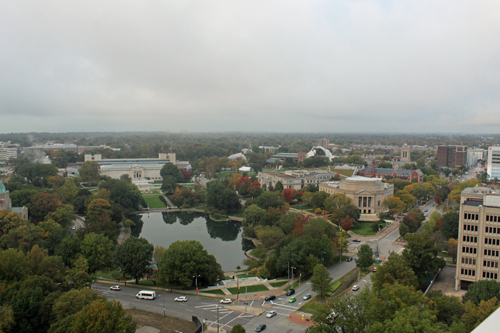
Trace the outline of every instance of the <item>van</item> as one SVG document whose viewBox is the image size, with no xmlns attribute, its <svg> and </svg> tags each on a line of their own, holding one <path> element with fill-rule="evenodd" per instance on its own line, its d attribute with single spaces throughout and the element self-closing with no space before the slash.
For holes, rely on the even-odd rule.
<svg viewBox="0 0 500 333">
<path fill-rule="evenodd" d="M 156 292 L 154 291 L 140 291 L 136 296 L 136 298 L 141 299 L 147 299 L 154 300 L 156 297 Z"/>
</svg>

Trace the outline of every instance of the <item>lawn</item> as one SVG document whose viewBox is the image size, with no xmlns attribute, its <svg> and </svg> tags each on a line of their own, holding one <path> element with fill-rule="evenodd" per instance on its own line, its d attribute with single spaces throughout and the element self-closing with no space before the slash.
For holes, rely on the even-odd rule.
<svg viewBox="0 0 500 333">
<path fill-rule="evenodd" d="M 150 209 L 151 208 L 163 208 L 167 206 L 156 196 L 154 197 L 143 197 Z"/>
<path fill-rule="evenodd" d="M 331 283 L 328 289 L 327 293 L 330 295 L 332 294 L 342 285 L 344 281 L 342 279 L 338 279 Z"/>
<path fill-rule="evenodd" d="M 244 287 L 240 287 L 239 289 L 239 293 L 241 294 L 247 292 L 255 292 L 268 291 L 269 289 L 264 285 L 251 285 L 253 286 Z M 237 294 L 238 292 L 238 288 L 228 288 L 228 291 L 232 294 Z"/>
<path fill-rule="evenodd" d="M 200 290 L 200 292 L 213 294 L 218 295 L 225 295 L 225 293 L 220 289 L 216 289 L 212 290 Z"/>
<path fill-rule="evenodd" d="M 123 280 L 123 275 L 117 270 L 100 270 L 96 271 L 96 276 L 108 279 L 117 280 Z"/>
<path fill-rule="evenodd" d="M 278 282 L 270 283 L 270 285 L 276 288 L 278 288 L 288 283 L 288 281 L 280 281 L 282 282 Z"/>
<path fill-rule="evenodd" d="M 248 272 L 247 272 L 245 273 L 244 273 L 236 275 L 239 279 L 240 278 L 255 277 L 257 275 L 253 274 L 252 274 Z"/>
<path fill-rule="evenodd" d="M 323 312 L 326 307 L 326 305 L 325 303 L 321 303 L 316 299 L 319 299 L 319 297 L 315 297 L 304 305 L 298 310 L 314 314 L 317 313 Z"/>
<path fill-rule="evenodd" d="M 376 235 L 377 233 L 372 230 L 372 227 L 373 223 L 371 222 L 359 222 L 359 228 L 356 229 L 352 229 L 351 231 L 356 234 L 365 236 Z M 386 224 L 384 222 L 382 229 L 385 228 Z"/>
</svg>

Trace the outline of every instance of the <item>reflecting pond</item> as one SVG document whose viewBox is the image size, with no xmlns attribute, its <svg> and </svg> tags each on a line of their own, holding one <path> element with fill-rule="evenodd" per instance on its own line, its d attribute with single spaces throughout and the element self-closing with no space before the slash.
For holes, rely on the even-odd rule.
<svg viewBox="0 0 500 333">
<path fill-rule="evenodd" d="M 168 248 L 170 244 L 178 240 L 196 240 L 200 242 L 209 253 L 214 255 L 224 271 L 235 270 L 238 265 L 243 267 L 243 261 L 247 258 L 244 253 L 254 247 L 252 242 L 242 238 L 242 227 L 240 222 L 216 222 L 211 220 L 203 214 L 188 212 L 178 212 L 176 213 L 147 213 L 134 216 L 130 219 L 137 225 L 132 230 L 132 234 L 146 239 L 155 246 L 158 245 Z"/>
</svg>

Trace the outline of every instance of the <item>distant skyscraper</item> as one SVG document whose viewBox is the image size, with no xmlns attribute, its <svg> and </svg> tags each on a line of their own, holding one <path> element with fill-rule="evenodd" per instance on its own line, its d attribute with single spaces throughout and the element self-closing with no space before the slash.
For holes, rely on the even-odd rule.
<svg viewBox="0 0 500 333">
<path fill-rule="evenodd" d="M 438 154 L 438 167 L 446 168 L 446 167 L 451 169 L 460 167 L 467 164 L 467 146 L 438 146 L 437 152 Z"/>
<path fill-rule="evenodd" d="M 496 178 L 500 179 L 500 146 L 492 146 L 494 147 L 489 147 L 488 151 L 487 168 L 487 173 L 489 178 L 492 179 Z"/>
<path fill-rule="evenodd" d="M 318 145 L 326 149 L 329 149 L 329 140 L 325 138 L 318 140 Z"/>
</svg>

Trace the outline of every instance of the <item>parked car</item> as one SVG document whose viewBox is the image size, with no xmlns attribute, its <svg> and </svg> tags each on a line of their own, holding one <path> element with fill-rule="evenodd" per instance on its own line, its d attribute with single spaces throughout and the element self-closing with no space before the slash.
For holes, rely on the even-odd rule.
<svg viewBox="0 0 500 333">
<path fill-rule="evenodd" d="M 76 230 L 76 227 L 74 226 L 73 225 L 71 229 L 73 230 Z"/>
<path fill-rule="evenodd" d="M 361 241 L 357 239 L 353 239 L 352 242 L 358 243 L 361 242 Z"/>
<path fill-rule="evenodd" d="M 377 266 L 374 266 L 372 270 L 372 272 L 376 272 L 377 268 Z"/>
<path fill-rule="evenodd" d="M 357 285 L 353 285 L 352 290 L 352 291 L 356 291 L 360 289 L 361 288 Z"/>
<path fill-rule="evenodd" d="M 232 299 L 226 298 L 227 299 L 222 299 L 220 302 L 220 304 L 231 304 L 233 302 Z"/>
<path fill-rule="evenodd" d="M 272 310 L 273 311 L 268 311 L 266 315 L 267 318 L 271 318 L 277 314 L 276 311 Z"/>
<path fill-rule="evenodd" d="M 294 303 L 296 301 L 296 297 L 292 297 L 287 301 L 290 303 Z"/>
<path fill-rule="evenodd" d="M 112 286 L 109 288 L 110 290 L 119 291 L 121 290 L 121 287 L 119 285 L 116 285 Z"/>
<path fill-rule="evenodd" d="M 290 296 L 294 294 L 295 292 L 295 290 L 291 288 L 292 289 L 288 289 L 286 293 L 286 296 Z"/>
<path fill-rule="evenodd" d="M 346 261 L 349 262 L 350 262 L 354 259 L 352 257 L 348 257 Z"/>
<path fill-rule="evenodd" d="M 266 327 L 266 325 L 264 324 L 262 324 L 258 326 L 257 327 L 255 330 L 256 332 L 260 332 L 264 330 Z"/>
<path fill-rule="evenodd" d="M 187 297 L 185 296 L 180 296 L 178 297 L 177 297 L 173 300 L 176 302 L 187 302 Z"/>
<path fill-rule="evenodd" d="M 309 294 L 307 294 L 303 296 L 303 300 L 309 300 L 311 297 L 311 295 Z"/>
<path fill-rule="evenodd" d="M 276 296 L 274 295 L 267 295 L 269 296 L 265 297 L 265 301 L 270 301 L 276 299 Z"/>
</svg>

